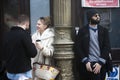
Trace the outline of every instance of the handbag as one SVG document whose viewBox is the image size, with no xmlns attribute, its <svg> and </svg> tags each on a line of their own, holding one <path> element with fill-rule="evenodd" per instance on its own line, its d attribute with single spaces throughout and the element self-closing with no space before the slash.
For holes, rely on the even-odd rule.
<svg viewBox="0 0 120 80">
<path fill-rule="evenodd" d="M 41 64 L 37 62 L 35 62 L 34 64 L 33 62 L 33 66 L 34 74 L 35 76 L 41 79 L 50 80 L 55 80 L 56 76 L 59 74 L 60 70 L 56 67 L 46 64 Z"/>
</svg>

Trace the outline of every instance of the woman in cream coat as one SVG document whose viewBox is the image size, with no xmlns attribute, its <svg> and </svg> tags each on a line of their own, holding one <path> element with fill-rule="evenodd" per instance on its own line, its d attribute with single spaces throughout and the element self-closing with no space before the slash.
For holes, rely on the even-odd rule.
<svg viewBox="0 0 120 80">
<path fill-rule="evenodd" d="M 40 17 L 38 21 L 37 20 L 37 24 L 36 27 L 37 25 L 37 30 L 32 36 L 33 43 L 35 44 L 37 49 L 37 53 L 36 57 L 32 59 L 33 63 L 36 62 L 46 64 L 51 64 L 51 60 L 53 55 L 54 49 L 53 45 L 54 39 L 54 29 L 50 27 L 51 21 L 50 23 L 50 18 L 48 17 Z M 36 79 L 39 80 L 41 79 Z"/>
</svg>

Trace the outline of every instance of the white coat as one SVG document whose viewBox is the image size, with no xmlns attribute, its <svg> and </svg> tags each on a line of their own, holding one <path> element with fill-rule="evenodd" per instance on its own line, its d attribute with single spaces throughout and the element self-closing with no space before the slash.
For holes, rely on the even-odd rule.
<svg viewBox="0 0 120 80">
<path fill-rule="evenodd" d="M 40 33 L 38 31 L 33 34 L 32 37 L 33 42 L 35 43 L 37 39 L 38 40 L 39 39 L 40 41 L 40 45 L 44 46 L 43 47 L 43 49 L 42 50 L 38 49 L 37 48 L 37 53 L 36 57 L 32 59 L 33 62 L 37 62 L 47 64 L 51 64 L 51 60 L 54 52 L 53 42 L 54 44 L 54 29 L 52 28 L 47 28 L 42 34 L 41 36 Z"/>
</svg>

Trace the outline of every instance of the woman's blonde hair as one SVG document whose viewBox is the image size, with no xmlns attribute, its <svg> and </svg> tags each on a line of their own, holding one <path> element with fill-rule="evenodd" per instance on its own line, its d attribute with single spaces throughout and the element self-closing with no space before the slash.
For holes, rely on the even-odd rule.
<svg viewBox="0 0 120 80">
<path fill-rule="evenodd" d="M 51 23 L 50 17 L 48 16 L 44 17 L 41 17 L 39 18 L 44 25 L 47 25 L 47 27 L 50 27 Z"/>
</svg>

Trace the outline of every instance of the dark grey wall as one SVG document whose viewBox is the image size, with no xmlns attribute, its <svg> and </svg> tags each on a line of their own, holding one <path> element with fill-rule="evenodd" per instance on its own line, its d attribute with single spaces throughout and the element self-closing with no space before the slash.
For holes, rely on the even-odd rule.
<svg viewBox="0 0 120 80">
<path fill-rule="evenodd" d="M 111 24 L 110 25 L 111 29 L 110 34 L 111 44 L 112 48 L 120 48 L 120 8 L 113 8 L 115 9 L 111 9 Z"/>
<path fill-rule="evenodd" d="M 49 16 L 50 14 L 50 4 L 49 0 L 30 0 L 30 10 L 31 24 L 31 33 L 33 34 L 35 32 L 36 28 L 36 23 L 39 18 L 40 17 L 45 16 Z"/>
</svg>

